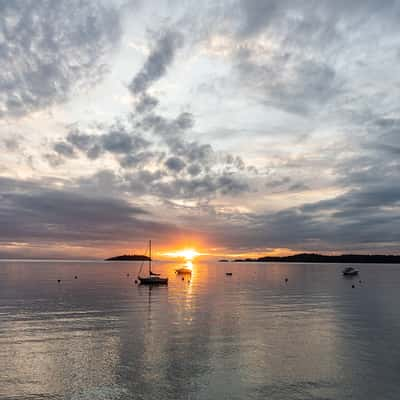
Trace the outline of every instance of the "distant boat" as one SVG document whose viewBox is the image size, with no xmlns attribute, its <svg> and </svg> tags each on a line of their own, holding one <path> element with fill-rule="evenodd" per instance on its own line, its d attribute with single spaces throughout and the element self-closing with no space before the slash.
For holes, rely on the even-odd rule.
<svg viewBox="0 0 400 400">
<path fill-rule="evenodd" d="M 232 272 L 226 272 L 225 275 L 228 276 L 232 276 Z"/>
<path fill-rule="evenodd" d="M 168 284 L 168 278 L 164 278 L 159 275 L 161 274 L 154 273 L 151 269 L 151 262 L 152 264 L 151 255 L 151 239 L 149 242 L 149 257 L 148 264 L 149 276 L 146 277 L 140 276 L 143 264 L 142 264 L 137 277 L 140 283 L 140 284 L 151 285 L 164 285 Z"/>
<path fill-rule="evenodd" d="M 346 267 L 342 272 L 343 275 L 346 276 L 354 276 L 358 275 L 359 271 L 356 269 L 352 267 Z"/>
<path fill-rule="evenodd" d="M 192 272 L 192 270 L 191 269 L 186 267 L 181 267 L 183 268 L 179 268 L 175 270 L 176 274 L 191 274 Z"/>
<path fill-rule="evenodd" d="M 219 262 L 229 262 L 229 260 L 225 259 L 220 259 Z"/>
</svg>

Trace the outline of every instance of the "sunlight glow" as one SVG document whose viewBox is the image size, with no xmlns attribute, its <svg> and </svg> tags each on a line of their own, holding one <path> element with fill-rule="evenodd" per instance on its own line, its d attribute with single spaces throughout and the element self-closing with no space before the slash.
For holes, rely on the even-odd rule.
<svg viewBox="0 0 400 400">
<path fill-rule="evenodd" d="M 183 249 L 185 250 L 180 250 L 173 252 L 168 252 L 163 255 L 165 255 L 169 257 L 183 258 L 186 260 L 192 260 L 196 257 L 202 254 L 193 249 Z"/>
</svg>

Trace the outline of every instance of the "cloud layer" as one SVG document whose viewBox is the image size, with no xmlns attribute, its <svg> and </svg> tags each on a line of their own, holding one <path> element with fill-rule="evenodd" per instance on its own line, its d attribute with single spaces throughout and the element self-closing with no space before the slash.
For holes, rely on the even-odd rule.
<svg viewBox="0 0 400 400">
<path fill-rule="evenodd" d="M 400 121 L 398 64 L 400 60 L 399 24 L 400 4 L 396 1 L 313 1 L 241 0 L 201 3 L 148 2 L 140 8 L 137 2 L 49 1 L 0 2 L 0 176 L 2 239 L 4 251 L 17 253 L 27 246 L 86 246 L 95 252 L 116 245 L 125 246 L 124 236 L 134 238 L 190 235 L 225 253 L 265 251 L 275 247 L 302 251 L 340 251 L 395 252 L 400 243 L 399 214 Z M 33 113 L 57 104 L 51 113 Z"/>
<path fill-rule="evenodd" d="M 20 116 L 66 100 L 72 89 L 82 85 L 94 84 L 102 76 L 106 61 L 104 57 L 117 43 L 120 36 L 120 18 L 116 9 L 90 0 L 79 1 L 75 0 L 53 2 L 44 0 L 18 1 L 0 3 L 0 117 L 11 116 Z"/>
</svg>

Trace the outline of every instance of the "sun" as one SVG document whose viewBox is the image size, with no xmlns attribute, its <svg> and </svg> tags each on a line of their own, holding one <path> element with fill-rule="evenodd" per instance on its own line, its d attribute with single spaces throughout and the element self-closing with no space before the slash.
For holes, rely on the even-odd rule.
<svg viewBox="0 0 400 400">
<path fill-rule="evenodd" d="M 199 255 L 199 254 L 196 250 L 192 249 L 187 249 L 180 251 L 180 255 L 186 259 L 187 260 L 191 260 L 195 258 L 195 257 Z"/>
<path fill-rule="evenodd" d="M 179 251 L 165 253 L 166 256 L 172 257 L 176 257 L 176 258 L 180 257 L 185 259 L 186 260 L 192 260 L 196 257 L 202 254 L 198 252 L 194 249 L 185 249 L 183 250 L 177 250 Z"/>
</svg>

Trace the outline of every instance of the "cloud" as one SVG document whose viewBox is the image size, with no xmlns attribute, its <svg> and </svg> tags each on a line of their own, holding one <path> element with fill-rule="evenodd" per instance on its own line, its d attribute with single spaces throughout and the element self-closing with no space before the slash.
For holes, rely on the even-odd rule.
<svg viewBox="0 0 400 400">
<path fill-rule="evenodd" d="M 100 250 L 102 246 L 112 246 L 125 245 L 134 238 L 158 237 L 160 239 L 169 234 L 178 233 L 178 229 L 170 224 L 154 221 L 149 213 L 141 207 L 129 203 L 120 196 L 111 197 L 109 193 L 96 193 L 92 195 L 68 188 L 61 190 L 54 189 L 51 182 L 37 182 L 0 178 L 0 223 L 2 227 L 0 234 L 0 243 L 5 246 L 11 243 L 39 243 L 43 246 L 53 247 L 58 244 L 74 246 L 83 246 L 92 247 Z M 19 255 L 24 255 L 21 247 Z"/>
<path fill-rule="evenodd" d="M 43 0 L 33 0 L 23 1 L 1 2 L 0 21 L 0 116 L 20 116 L 66 100 L 73 89 L 83 84 L 94 84 L 103 75 L 106 60 L 105 56 L 118 42 L 120 35 L 120 18 L 117 10 L 100 2 L 89 0 L 62 0 L 55 2 Z"/>
<path fill-rule="evenodd" d="M 188 112 L 183 112 L 179 114 L 176 118 L 170 119 L 164 117 L 153 112 L 144 116 L 144 118 L 137 123 L 137 127 L 145 130 L 146 131 L 150 131 L 158 135 L 165 137 L 172 136 L 170 137 L 178 136 L 182 134 L 189 129 L 193 127 L 194 123 L 194 118 L 192 114 Z"/>
<path fill-rule="evenodd" d="M 211 5 L 189 3 L 184 8 L 176 3 L 165 20 L 164 11 L 149 4 L 136 25 L 124 31 L 124 38 L 141 42 L 145 30 L 157 32 L 143 63 L 129 76 L 124 75 L 135 62 L 136 51 L 123 49 L 114 65 L 117 79 L 128 83 L 126 90 L 134 103 L 126 115 L 110 116 L 116 109 L 111 99 L 93 99 L 96 116 L 110 105 L 99 124 L 88 115 L 68 128 L 63 138 L 52 128 L 63 126 L 82 112 L 82 98 L 50 121 L 29 119 L 19 140 L 0 143 L 6 148 L 0 166 L 4 173 L 26 174 L 27 163 L 19 160 L 43 151 L 34 147 L 45 143 L 48 163 L 35 162 L 35 176 L 62 175 L 69 178 L 58 185 L 43 178 L 43 184 L 1 181 L 2 199 L 1 214 L 8 233 L 21 227 L 36 240 L 34 229 L 42 217 L 46 224 L 39 229 L 45 241 L 51 236 L 46 230 L 58 229 L 72 243 L 78 243 L 79 232 L 68 226 L 66 213 L 54 206 L 47 218 L 43 210 L 58 202 L 66 209 L 90 243 L 103 240 L 108 225 L 128 236 L 150 233 L 154 210 L 162 212 L 182 227 L 196 226 L 216 243 L 236 248 L 289 247 L 302 250 L 366 249 L 369 245 L 377 249 L 392 248 L 399 242 L 398 219 L 399 122 L 396 66 L 399 54 L 397 37 L 400 2 L 387 0 L 322 1 L 233 0 Z M 120 35 L 120 18 L 115 6 L 89 0 L 51 3 L 43 1 L 18 1 L 1 4 L 0 63 L 0 107 L 4 116 L 22 115 L 72 97 L 73 91 L 102 76 L 103 64 L 111 61 L 109 56 Z M 162 85 L 162 94 L 155 85 L 168 74 L 174 79 L 173 89 Z M 107 214 L 109 206 L 112 218 L 102 225 L 102 215 L 97 222 L 94 214 Z M 80 204 L 86 215 L 76 215 L 71 208 Z M 7 135 L 21 132 L 6 123 Z M 151 14 L 149 25 L 140 26 L 141 20 Z M 197 97 L 194 87 L 209 87 Z M 147 210 L 148 214 L 132 211 L 129 207 Z M 185 57 L 178 57 L 185 43 Z M 166 21 L 174 28 L 164 30 Z M 88 205 L 93 199 L 93 216 Z M 98 231 L 90 234 L 88 226 Z"/>
<path fill-rule="evenodd" d="M 149 142 L 140 135 L 132 133 L 129 129 L 130 128 L 118 122 L 109 126 L 99 126 L 94 128 L 96 133 L 86 133 L 75 127 L 71 129 L 66 138 L 65 142 L 56 142 L 53 148 L 57 154 L 68 157 L 75 154 L 75 150 L 82 152 L 90 159 L 95 159 L 106 153 L 110 153 L 119 156 L 130 156 L 133 163 L 133 155 L 138 153 L 148 147 Z M 125 158 L 124 162 L 129 164 L 129 158 Z M 106 131 L 105 134 L 101 132 Z"/>
<path fill-rule="evenodd" d="M 62 142 L 58 142 L 54 145 L 54 149 L 57 154 L 58 152 L 58 154 L 68 158 L 72 158 L 76 156 L 75 155 L 74 148 L 70 145 L 67 143 Z"/>
<path fill-rule="evenodd" d="M 259 245 L 268 243 L 272 246 L 281 246 L 306 250 L 338 250 L 342 249 L 365 250 L 386 251 L 400 243 L 399 215 L 400 203 L 400 191 L 397 186 L 393 186 L 389 184 L 378 184 L 364 189 L 353 190 L 333 198 L 306 204 L 298 207 L 289 208 L 275 213 L 251 216 L 253 228 L 249 226 L 249 232 L 253 230 L 251 237 L 255 238 L 258 234 L 262 241 L 256 239 Z"/>
<path fill-rule="evenodd" d="M 184 161 L 177 157 L 170 157 L 165 161 L 165 165 L 166 165 L 168 169 L 174 172 L 178 172 L 182 171 L 185 167 L 186 165 Z"/>
<path fill-rule="evenodd" d="M 135 154 L 129 154 L 122 158 L 120 161 L 121 166 L 125 168 L 137 168 L 151 164 L 155 160 L 161 160 L 164 158 L 164 154 L 159 152 L 151 151 L 142 151 Z"/>
<path fill-rule="evenodd" d="M 3 140 L 6 150 L 12 152 L 18 151 L 20 143 L 19 142 L 18 138 L 12 137 L 11 138 L 7 138 Z"/>
<path fill-rule="evenodd" d="M 387 0 L 383 1 L 375 0 L 356 0 L 349 3 L 341 0 L 333 2 L 326 0 L 315 2 L 310 2 L 306 0 L 291 1 L 285 0 L 238 0 L 238 11 L 235 16 L 239 18 L 238 35 L 245 37 L 251 37 L 271 28 L 275 29 L 280 26 L 286 26 L 286 22 L 290 20 L 290 28 L 293 33 L 308 35 L 310 41 L 314 40 L 316 33 L 321 34 L 332 33 L 341 26 L 351 25 L 353 29 L 368 22 L 368 15 L 374 15 L 390 22 L 395 22 L 399 6 L 395 0 Z M 324 36 L 326 41 L 328 36 Z"/>
<path fill-rule="evenodd" d="M 196 226 L 199 230 L 207 232 L 207 239 L 215 246 L 225 247 L 235 252 L 264 251 L 268 248 L 288 248 L 299 251 L 318 252 L 329 252 L 333 251 L 350 252 L 363 252 L 367 253 L 376 252 L 397 252 L 400 244 L 399 214 L 400 204 L 400 194 L 398 189 L 383 185 L 367 190 L 355 190 L 327 200 L 305 204 L 301 206 L 285 208 L 277 212 L 256 213 L 252 212 L 242 213 L 235 209 L 219 209 L 209 204 L 203 212 L 199 211 L 200 215 L 190 214 L 180 217 L 189 225 Z"/>
<path fill-rule="evenodd" d="M 162 199 L 198 199 L 204 201 L 209 200 L 219 195 L 230 195 L 234 196 L 249 191 L 249 185 L 238 177 L 234 175 L 213 173 L 211 174 L 207 174 L 193 178 L 192 176 L 186 177 L 178 177 L 172 180 L 160 180 L 152 183 L 150 190 L 152 194 L 158 196 Z"/>
<path fill-rule="evenodd" d="M 134 94 L 145 93 L 151 84 L 163 77 L 166 73 L 168 66 L 173 62 L 176 51 L 183 46 L 184 42 L 183 36 L 180 32 L 169 30 L 161 33 L 154 47 L 143 66 L 136 76 L 134 77 L 129 86 L 130 91 Z"/>
<path fill-rule="evenodd" d="M 251 95 L 266 106 L 301 115 L 320 112 L 332 100 L 341 93 L 344 82 L 342 77 L 338 72 L 332 56 L 344 35 L 337 26 L 335 20 L 325 8 L 319 14 L 309 2 L 267 1 L 252 0 L 240 2 L 241 18 L 235 42 L 239 41 L 232 53 L 233 61 L 242 87 Z"/>
<path fill-rule="evenodd" d="M 190 176 L 196 176 L 200 174 L 202 170 L 201 166 L 198 164 L 190 164 L 187 169 Z"/>
<path fill-rule="evenodd" d="M 248 59 L 240 59 L 237 66 L 243 84 L 259 96 L 259 100 L 266 105 L 282 109 L 291 113 L 306 114 L 320 110 L 327 102 L 340 93 L 340 89 L 341 83 L 337 78 L 335 70 L 330 66 L 322 62 L 317 62 L 310 59 L 306 59 L 302 56 L 286 53 L 288 54 L 274 56 L 267 62 L 260 64 L 256 61 Z"/>
<path fill-rule="evenodd" d="M 49 162 L 56 167 L 66 160 L 71 160 L 81 153 L 90 160 L 99 158 L 105 155 L 112 155 L 118 162 L 121 170 L 113 172 L 113 179 L 107 181 L 114 187 L 106 190 L 117 191 L 143 196 L 150 194 L 162 200 L 166 198 L 177 199 L 198 199 L 202 197 L 206 200 L 217 196 L 236 195 L 250 190 L 244 174 L 246 165 L 241 158 L 224 153 L 218 155 L 210 145 L 186 139 L 184 133 L 193 125 L 192 114 L 182 113 L 175 118 L 167 118 L 151 112 L 141 117 L 137 117 L 125 121 L 119 120 L 110 126 L 94 124 L 87 134 L 86 131 L 74 126 L 67 135 L 65 141 L 57 141 L 53 146 L 54 154 L 46 155 Z M 96 172 L 91 178 L 83 178 L 86 187 L 88 180 L 92 180 L 92 186 L 103 185 L 103 180 L 99 180 Z M 97 190 L 94 186 L 91 190 Z"/>
<path fill-rule="evenodd" d="M 180 166 L 180 161 L 176 160 L 170 160 L 171 168 L 161 168 L 153 170 L 139 168 L 126 171 L 103 171 L 79 179 L 78 186 L 84 190 L 92 193 L 96 192 L 119 193 L 123 193 L 129 195 L 134 195 L 138 200 L 149 195 L 163 202 L 167 199 L 182 200 L 196 200 L 205 202 L 219 196 L 237 196 L 249 191 L 250 187 L 245 178 L 232 173 L 210 171 L 207 173 L 200 173 L 194 176 L 187 172 L 184 166 Z"/>
<path fill-rule="evenodd" d="M 284 16 L 288 9 L 288 5 L 290 2 L 283 0 L 243 0 L 239 2 L 239 9 L 241 13 L 241 22 L 239 30 L 240 35 L 244 36 L 244 37 L 256 34 L 261 30 L 265 29 L 278 18 Z"/>
<path fill-rule="evenodd" d="M 204 46 L 214 57 L 223 56 L 225 62 L 233 65 L 229 90 L 245 96 L 249 100 L 258 101 L 269 109 L 273 108 L 308 118 L 326 112 L 340 112 L 336 107 L 357 92 L 354 88 L 359 85 L 369 86 L 368 80 L 361 82 L 359 73 L 362 65 L 366 68 L 375 64 L 377 58 L 383 60 L 398 51 L 392 33 L 397 30 L 400 4 L 393 0 L 388 0 L 381 3 L 377 0 L 365 1 L 354 1 L 350 6 L 343 2 L 317 1 L 319 2 L 276 0 L 236 0 L 229 9 L 225 2 L 220 15 L 221 22 L 204 33 Z M 382 64 L 371 73 L 376 79 L 382 76 Z M 380 44 L 381 52 L 369 44 L 375 41 Z M 392 59 L 387 62 L 387 66 L 396 62 Z"/>
<path fill-rule="evenodd" d="M 159 100 L 156 98 L 147 94 L 148 93 L 144 93 L 140 98 L 139 102 L 136 105 L 135 110 L 140 114 L 145 113 L 151 111 L 159 104 Z"/>
</svg>

